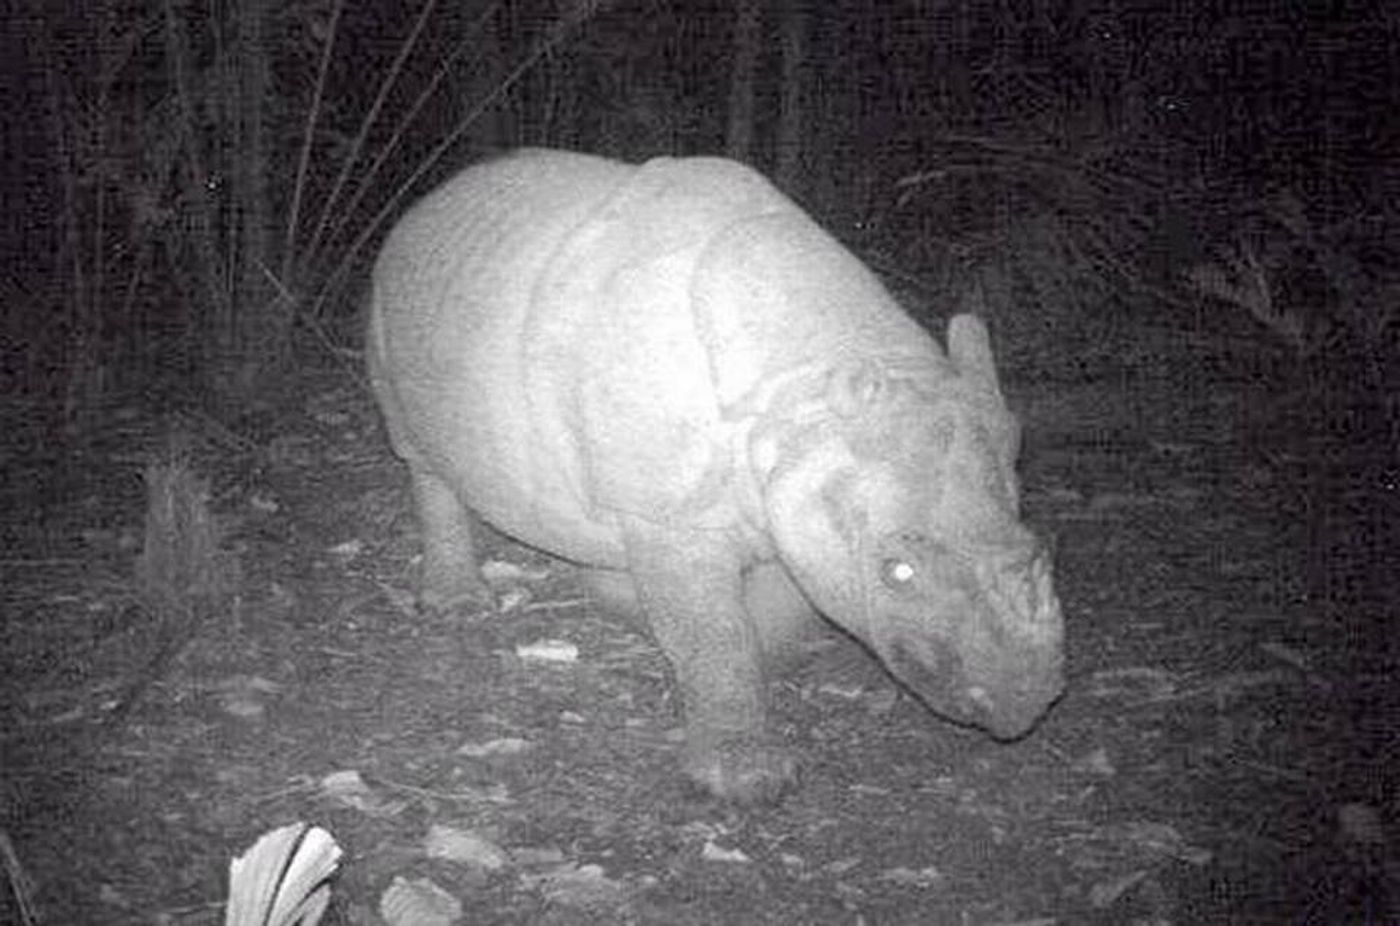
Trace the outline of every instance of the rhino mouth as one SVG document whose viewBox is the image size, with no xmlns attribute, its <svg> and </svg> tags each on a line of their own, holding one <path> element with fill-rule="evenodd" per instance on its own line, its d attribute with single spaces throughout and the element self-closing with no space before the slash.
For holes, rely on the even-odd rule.
<svg viewBox="0 0 1400 926">
<path fill-rule="evenodd" d="M 1063 681 L 1058 660 L 1046 660 L 1046 665 L 1034 666 L 1035 660 L 1014 660 L 1015 665 L 996 672 L 970 675 L 959 658 L 945 650 L 921 655 L 903 644 L 896 644 L 886 663 L 893 675 L 935 713 L 953 722 L 982 729 L 1000 741 L 1012 741 L 1027 735 L 1063 693 Z"/>
</svg>

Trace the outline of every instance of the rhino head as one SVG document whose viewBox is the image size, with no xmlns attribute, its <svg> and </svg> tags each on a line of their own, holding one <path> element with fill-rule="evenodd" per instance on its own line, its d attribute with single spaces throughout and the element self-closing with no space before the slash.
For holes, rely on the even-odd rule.
<svg viewBox="0 0 1400 926">
<path fill-rule="evenodd" d="M 973 316 L 958 316 L 949 326 L 948 362 L 906 370 L 865 360 L 836 367 L 820 391 L 818 413 L 810 409 L 780 437 L 759 437 L 754 445 L 768 525 L 781 560 L 820 611 L 871 649 L 894 676 L 938 714 L 1009 740 L 1027 732 L 1062 691 L 1062 618 L 1046 549 L 1020 521 L 1014 464 L 1019 444 L 1018 426 L 1001 397 L 985 326 Z"/>
</svg>

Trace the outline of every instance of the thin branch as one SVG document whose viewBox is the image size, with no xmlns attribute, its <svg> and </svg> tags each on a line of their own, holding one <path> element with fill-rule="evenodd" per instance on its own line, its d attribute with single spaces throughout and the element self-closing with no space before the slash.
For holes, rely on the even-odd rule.
<svg viewBox="0 0 1400 926">
<path fill-rule="evenodd" d="M 300 210 L 315 132 L 322 107 L 332 53 L 345 0 L 336 0 L 327 29 L 327 35 L 322 52 L 313 99 L 307 117 L 294 186 L 292 204 L 288 215 L 283 244 L 283 259 L 282 278 L 289 278 L 294 255 L 293 251 Z M 346 163 L 353 160 L 353 155 Z"/>
<path fill-rule="evenodd" d="M 322 305 L 338 279 L 347 272 L 360 251 L 369 241 L 407 193 L 467 131 L 479 116 L 515 85 L 542 57 L 554 49 L 576 28 L 588 20 L 605 4 L 607 0 L 579 0 L 576 11 L 571 15 L 564 15 L 555 23 L 550 32 L 488 95 L 459 120 L 457 125 L 421 162 L 413 172 L 395 191 L 345 252 L 335 270 L 328 276 L 312 309 L 312 317 L 318 317 Z"/>
<path fill-rule="evenodd" d="M 372 181 L 395 150 L 406 131 L 449 73 L 452 66 L 480 33 L 488 19 L 495 14 L 500 5 L 499 1 L 487 9 L 448 56 L 444 60 L 426 86 L 402 117 L 370 166 L 358 179 L 358 188 L 348 205 L 340 210 L 340 219 L 327 237 L 329 241 L 339 240 L 342 230 L 355 214 L 362 199 L 375 187 Z M 323 229 L 318 227 L 316 235 L 306 252 L 306 262 L 313 262 L 320 247 Z M 323 222 L 329 213 L 328 209 L 323 216 Z M 347 159 L 347 172 L 350 163 Z"/>
<path fill-rule="evenodd" d="M 343 160 L 341 170 L 329 194 L 323 202 L 320 216 L 307 249 L 307 256 L 314 255 L 319 248 L 330 217 L 368 136 L 370 130 L 374 124 L 409 56 L 414 49 L 438 0 L 427 0 L 422 9 L 410 33 L 400 46 L 398 54 L 381 84 L 377 96 L 361 123 L 360 129 L 350 149 Z M 291 240 L 289 235 L 287 257 L 291 258 Z M 353 204 L 342 213 L 353 211 Z"/>
<path fill-rule="evenodd" d="M 192 190 L 201 186 L 208 175 L 195 125 L 195 107 L 190 88 L 192 81 L 186 48 L 179 31 L 180 21 L 175 10 L 173 0 L 165 0 L 166 48 L 173 75 L 179 114 L 178 130 L 188 157 L 183 162 L 186 174 L 185 189 Z M 207 291 L 210 308 L 221 305 L 226 294 L 226 288 L 221 288 L 216 272 L 219 261 L 210 241 L 214 222 L 208 197 L 199 196 L 193 204 L 200 217 L 201 226 L 193 244 L 199 254 L 199 276 Z"/>
</svg>

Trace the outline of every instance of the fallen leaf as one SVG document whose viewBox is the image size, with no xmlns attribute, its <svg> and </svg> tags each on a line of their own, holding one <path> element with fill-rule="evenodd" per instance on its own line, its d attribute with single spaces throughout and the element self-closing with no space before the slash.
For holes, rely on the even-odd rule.
<svg viewBox="0 0 1400 926">
<path fill-rule="evenodd" d="M 727 863 L 748 863 L 752 860 L 740 849 L 730 849 L 719 846 L 713 840 L 707 839 L 703 846 L 701 854 L 702 860 Z"/>
<path fill-rule="evenodd" d="M 524 875 L 521 879 L 522 884 L 528 888 L 539 890 L 549 902 L 576 909 L 614 908 L 625 899 L 626 891 L 623 885 L 607 877 L 602 868 L 595 864 L 578 865 L 567 863 L 539 875 Z"/>
<path fill-rule="evenodd" d="M 469 742 L 462 745 L 456 750 L 456 754 L 473 758 L 481 758 L 489 756 L 510 755 L 515 755 L 528 751 L 534 745 L 525 739 L 514 737 L 505 737 L 482 742 Z"/>
<path fill-rule="evenodd" d="M 352 560 L 360 556 L 363 551 L 363 542 L 359 539 L 353 539 L 336 545 L 330 548 L 329 553 L 339 559 L 347 561 Z"/>
<path fill-rule="evenodd" d="M 487 560 L 480 565 L 480 572 L 483 580 L 492 585 L 521 583 L 542 581 L 550 576 L 549 570 L 542 568 L 531 568 L 500 560 Z"/>
<path fill-rule="evenodd" d="M 477 832 L 443 825 L 433 825 L 425 838 L 425 850 L 428 857 L 450 861 L 491 871 L 497 871 L 509 865 L 510 858 L 506 852 L 489 839 Z"/>
<path fill-rule="evenodd" d="M 381 896 L 379 908 L 380 916 L 390 926 L 452 926 L 462 917 L 463 909 L 459 900 L 427 878 L 406 879 L 398 875 Z"/>
<path fill-rule="evenodd" d="M 1074 762 L 1073 767 L 1075 771 L 1096 775 L 1102 777 L 1113 777 L 1116 773 L 1116 769 L 1109 757 L 1107 749 L 1101 746 L 1091 751 Z"/>
<path fill-rule="evenodd" d="M 333 837 L 324 829 L 301 821 L 266 832 L 246 851 L 232 860 L 229 870 L 229 899 L 226 911 L 226 926 L 317 926 L 329 903 L 331 875 L 335 872 L 343 853 Z"/>
<path fill-rule="evenodd" d="M 369 787 L 356 770 L 347 770 L 328 774 L 320 782 L 322 795 L 334 802 L 372 816 L 383 818 L 398 815 L 406 805 L 404 801 L 386 799 Z"/>
<path fill-rule="evenodd" d="M 1089 896 L 1091 905 L 1096 909 L 1105 909 L 1114 903 L 1147 875 L 1147 870 L 1141 869 L 1125 875 L 1097 883 L 1090 888 Z"/>
<path fill-rule="evenodd" d="M 942 883 L 945 877 L 936 867 L 930 866 L 917 870 L 909 869 L 903 865 L 887 870 L 879 875 L 879 880 L 888 881 L 900 885 L 924 888 L 938 885 Z"/>
<path fill-rule="evenodd" d="M 516 646 L 516 655 L 520 658 L 527 661 L 537 661 L 566 664 L 576 662 L 579 656 L 579 651 L 576 645 L 566 641 L 555 639 L 546 639 Z"/>
<path fill-rule="evenodd" d="M 499 594 L 497 606 L 499 611 L 503 613 L 508 613 L 516 611 L 528 604 L 532 597 L 528 589 L 515 587 Z"/>
</svg>

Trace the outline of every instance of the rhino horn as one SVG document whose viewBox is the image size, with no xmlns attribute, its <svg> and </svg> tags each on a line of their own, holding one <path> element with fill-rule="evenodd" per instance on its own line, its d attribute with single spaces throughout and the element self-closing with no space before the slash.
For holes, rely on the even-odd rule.
<svg viewBox="0 0 1400 926">
<path fill-rule="evenodd" d="M 987 327 L 979 317 L 969 314 L 960 314 L 951 319 L 948 330 L 948 350 L 951 361 L 965 379 L 982 390 L 999 399 L 1001 395 Z"/>
</svg>

